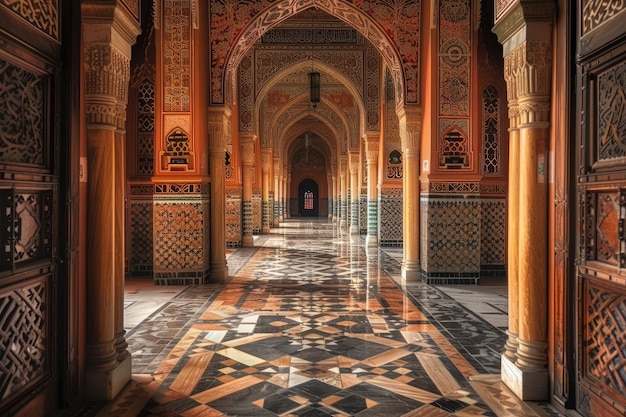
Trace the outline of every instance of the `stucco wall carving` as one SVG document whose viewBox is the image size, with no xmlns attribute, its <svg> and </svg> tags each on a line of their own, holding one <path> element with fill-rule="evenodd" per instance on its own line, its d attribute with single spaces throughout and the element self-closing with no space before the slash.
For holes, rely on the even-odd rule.
<svg viewBox="0 0 626 417">
<path fill-rule="evenodd" d="M 419 99 L 419 79 L 420 2 L 406 0 L 390 3 L 382 0 L 360 1 L 357 6 L 354 2 L 336 0 L 270 1 L 240 1 L 235 4 L 222 0 L 211 0 L 210 5 L 211 55 L 212 59 L 211 88 L 211 103 L 225 103 L 225 81 L 227 72 L 234 70 L 255 41 L 269 29 L 285 19 L 313 6 L 349 23 L 373 43 L 386 60 L 390 66 L 393 78 L 397 87 L 405 85 L 405 90 L 398 90 L 397 98 L 400 102 L 417 103 Z"/>
<path fill-rule="evenodd" d="M 163 32 L 163 40 L 162 44 L 164 49 L 163 58 L 164 72 L 163 87 L 163 107 L 165 111 L 190 111 L 191 69 L 191 47 L 190 43 L 191 33 L 191 13 L 190 2 L 183 2 L 175 0 L 164 0 L 165 4 L 163 12 L 163 26 L 168 29 Z"/>
</svg>

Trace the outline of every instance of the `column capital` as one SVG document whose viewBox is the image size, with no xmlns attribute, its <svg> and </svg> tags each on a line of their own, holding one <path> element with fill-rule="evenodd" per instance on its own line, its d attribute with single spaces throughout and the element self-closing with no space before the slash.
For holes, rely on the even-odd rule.
<svg viewBox="0 0 626 417">
<path fill-rule="evenodd" d="M 219 106 L 217 107 L 210 107 L 207 112 L 207 120 L 209 139 L 209 148 L 213 151 L 218 151 L 222 153 L 226 152 L 227 132 L 229 132 L 231 117 L 231 111 L 229 107 L 225 106 Z"/>
<path fill-rule="evenodd" d="M 87 121 L 88 125 L 107 125 L 117 129 L 125 129 L 126 121 L 126 108 L 128 100 L 128 89 L 130 78 L 130 67 L 131 49 L 141 31 L 140 23 L 123 8 L 118 6 L 117 2 L 103 4 L 99 2 L 88 1 L 81 4 L 82 20 L 83 58 L 85 65 L 85 94 Z"/>
<path fill-rule="evenodd" d="M 422 116 L 421 107 L 415 106 L 404 106 L 403 108 L 399 109 L 397 113 L 399 120 L 399 130 L 403 152 L 405 154 L 408 150 L 415 149 L 419 150 L 421 145 L 421 127 L 422 123 L 421 116 Z"/>
<path fill-rule="evenodd" d="M 261 150 L 261 156 L 262 168 L 263 172 L 268 171 L 268 173 L 271 166 L 272 158 L 272 157 L 270 149 L 265 148 Z"/>
<path fill-rule="evenodd" d="M 240 136 L 240 146 L 242 154 L 242 160 L 244 164 L 252 165 L 254 162 L 254 149 L 255 151 L 254 137 L 251 135 L 243 134 L 243 132 Z"/>
</svg>

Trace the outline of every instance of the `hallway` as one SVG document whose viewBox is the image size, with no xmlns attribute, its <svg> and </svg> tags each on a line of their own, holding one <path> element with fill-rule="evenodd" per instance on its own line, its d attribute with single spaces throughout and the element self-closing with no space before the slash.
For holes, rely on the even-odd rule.
<svg viewBox="0 0 626 417">
<path fill-rule="evenodd" d="M 546 404 L 519 402 L 499 381 L 500 353 L 506 339 L 504 330 L 487 322 L 490 311 L 481 317 L 466 308 L 470 293 L 481 290 L 478 286 L 439 288 L 417 282 L 399 286 L 401 267 L 394 250 L 366 253 L 363 247 L 326 221 L 298 221 L 292 218 L 268 235 L 256 236 L 254 248 L 237 249 L 228 256 L 229 283 L 189 287 L 156 287 L 144 280 L 129 279 L 126 290 L 125 311 L 127 338 L 133 357 L 133 380 L 117 398 L 100 410 L 98 416 L 386 416 L 547 416 L 558 415 Z M 494 306 L 502 301 L 501 292 L 485 291 L 480 302 Z"/>
</svg>

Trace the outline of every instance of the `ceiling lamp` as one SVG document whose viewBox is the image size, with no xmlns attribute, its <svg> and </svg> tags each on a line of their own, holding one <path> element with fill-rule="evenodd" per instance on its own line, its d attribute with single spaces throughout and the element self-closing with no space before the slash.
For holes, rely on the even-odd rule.
<svg viewBox="0 0 626 417">
<path fill-rule="evenodd" d="M 318 103 L 320 102 L 320 72 L 309 72 L 310 99 L 311 107 L 316 108 Z"/>
</svg>

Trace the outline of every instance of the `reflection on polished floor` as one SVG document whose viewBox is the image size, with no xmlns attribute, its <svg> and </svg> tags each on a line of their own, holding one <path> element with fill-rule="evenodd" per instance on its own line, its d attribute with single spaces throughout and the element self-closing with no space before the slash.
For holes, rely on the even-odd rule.
<svg viewBox="0 0 626 417">
<path fill-rule="evenodd" d="M 455 300 L 443 290 L 421 283 L 400 284 L 400 264 L 393 251 L 365 250 L 360 240 L 337 231 L 336 225 L 323 221 L 298 221 L 292 220 L 255 239 L 255 248 L 237 249 L 228 255 L 230 282 L 192 287 L 155 287 L 145 281 L 128 282 L 126 296 L 127 339 L 133 356 L 133 380 L 116 400 L 103 406 L 98 416 L 434 416 L 559 416 L 548 404 L 519 402 L 499 381 L 500 351 L 505 339 L 503 329 L 472 312 L 463 302 Z M 449 290 L 468 297 L 469 292 L 456 287 Z M 491 297 L 501 301 L 501 293 Z"/>
</svg>

